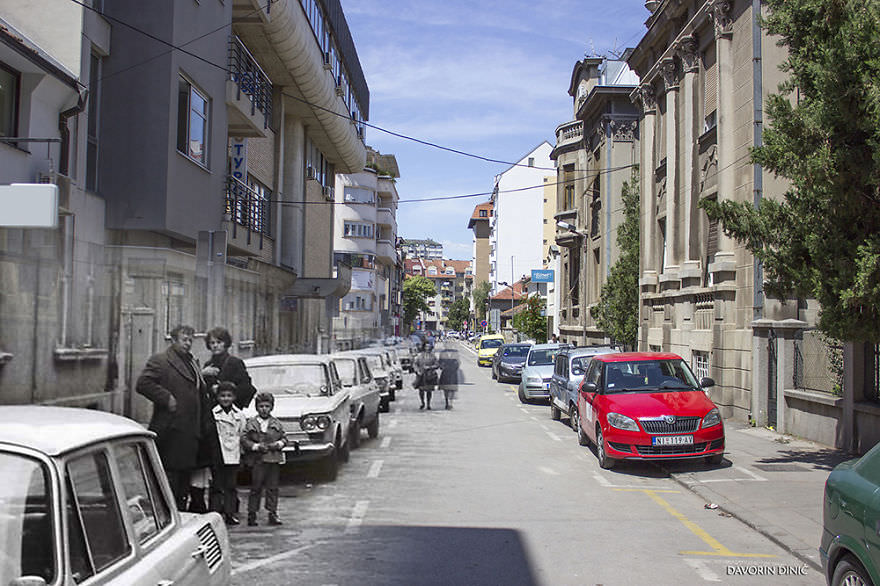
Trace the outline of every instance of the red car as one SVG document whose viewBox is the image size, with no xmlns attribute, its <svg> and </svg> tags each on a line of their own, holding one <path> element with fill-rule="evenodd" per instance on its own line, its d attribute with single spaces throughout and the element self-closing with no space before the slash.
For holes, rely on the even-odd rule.
<svg viewBox="0 0 880 586">
<path fill-rule="evenodd" d="M 715 384 L 708 376 L 698 382 L 689 367 L 680 356 L 670 353 L 647 352 L 607 354 L 594 356 L 580 385 L 578 396 L 577 429 L 579 445 L 594 443 L 600 467 L 608 469 L 621 459 L 676 459 L 704 457 L 710 464 L 719 464 L 723 458 L 724 444 L 724 429 L 719 410 L 702 389 Z"/>
</svg>

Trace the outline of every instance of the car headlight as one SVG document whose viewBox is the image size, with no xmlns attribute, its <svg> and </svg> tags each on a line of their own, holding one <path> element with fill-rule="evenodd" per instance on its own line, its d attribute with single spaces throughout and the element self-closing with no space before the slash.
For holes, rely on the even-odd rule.
<svg viewBox="0 0 880 586">
<path fill-rule="evenodd" d="M 526 382 L 530 384 L 541 384 L 543 380 L 539 377 L 538 377 L 531 376 L 527 377 Z"/>
<path fill-rule="evenodd" d="M 331 419 L 327 414 L 321 414 L 319 415 L 307 415 L 302 418 L 300 422 L 300 425 L 303 430 L 307 432 L 319 431 L 323 431 L 330 427 Z"/>
<path fill-rule="evenodd" d="M 702 421 L 702 428 L 712 427 L 721 423 L 721 418 L 719 410 L 716 408 L 712 408 L 704 417 Z"/>
<path fill-rule="evenodd" d="M 610 425 L 618 429 L 632 431 L 640 431 L 635 420 L 627 416 L 617 413 L 610 412 L 607 416 L 607 420 Z"/>
</svg>

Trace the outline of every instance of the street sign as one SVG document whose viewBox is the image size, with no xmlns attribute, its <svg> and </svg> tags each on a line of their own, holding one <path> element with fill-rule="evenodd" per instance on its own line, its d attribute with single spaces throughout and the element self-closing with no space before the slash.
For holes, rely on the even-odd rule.
<svg viewBox="0 0 880 586">
<path fill-rule="evenodd" d="M 481 327 L 485 328 L 487 326 L 487 322 L 486 320 L 482 320 L 480 323 Z"/>
<path fill-rule="evenodd" d="M 531 272 L 531 281 L 535 283 L 550 283 L 554 282 L 554 270 L 537 270 L 533 269 Z"/>
</svg>

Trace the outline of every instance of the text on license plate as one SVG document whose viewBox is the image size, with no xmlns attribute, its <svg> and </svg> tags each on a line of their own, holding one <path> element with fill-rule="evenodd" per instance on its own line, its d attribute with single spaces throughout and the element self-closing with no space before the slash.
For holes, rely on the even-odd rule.
<svg viewBox="0 0 880 586">
<path fill-rule="evenodd" d="M 658 446 L 668 446 L 687 445 L 694 444 L 693 435 L 679 435 L 677 436 L 659 436 L 653 438 L 653 445 Z"/>
</svg>

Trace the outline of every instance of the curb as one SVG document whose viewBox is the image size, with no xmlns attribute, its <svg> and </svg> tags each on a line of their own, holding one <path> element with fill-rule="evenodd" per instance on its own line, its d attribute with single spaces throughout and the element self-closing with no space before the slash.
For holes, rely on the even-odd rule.
<svg viewBox="0 0 880 586">
<path fill-rule="evenodd" d="M 802 543 L 793 541 L 787 533 L 779 534 L 778 528 L 752 519 L 747 510 L 706 488 L 697 481 L 690 482 L 684 478 L 682 474 L 673 473 L 664 468 L 669 477 L 678 484 L 707 502 L 717 504 L 719 511 L 725 512 L 759 533 L 824 576 L 822 564 L 804 553 L 810 548 L 804 548 Z"/>
</svg>

